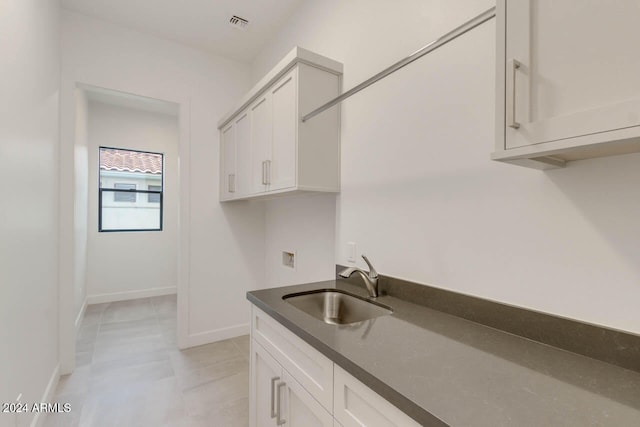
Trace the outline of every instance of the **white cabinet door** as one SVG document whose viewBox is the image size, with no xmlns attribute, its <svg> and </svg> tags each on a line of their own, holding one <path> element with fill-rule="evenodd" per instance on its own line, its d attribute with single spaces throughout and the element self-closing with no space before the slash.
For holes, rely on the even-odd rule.
<svg viewBox="0 0 640 427">
<path fill-rule="evenodd" d="M 278 383 L 282 382 L 282 368 L 272 356 L 259 344 L 252 340 L 251 347 L 251 370 L 250 401 L 250 423 L 251 427 L 267 427 L 276 426 L 277 410 L 276 403 L 276 395 Z"/>
<path fill-rule="evenodd" d="M 506 149 L 550 142 L 570 141 L 575 138 L 587 138 L 604 142 L 614 140 L 616 133 L 640 126 L 640 57 L 637 52 L 640 35 L 640 6 L 638 0 L 594 1 L 575 0 L 503 0 L 498 6 L 506 8 L 505 85 Z"/>
<path fill-rule="evenodd" d="M 334 417 L 343 427 L 419 427 L 418 423 L 337 365 L 334 369 Z"/>
<path fill-rule="evenodd" d="M 252 338 L 266 349 L 273 355 L 280 365 L 295 377 L 298 382 L 319 402 L 329 411 L 332 411 L 333 403 L 333 389 L 334 365 L 332 361 L 305 342 L 268 315 L 255 306 L 252 306 Z"/>
<path fill-rule="evenodd" d="M 280 420 L 284 425 L 292 427 L 333 427 L 333 416 L 328 412 L 285 370 L 283 373 L 283 382 L 278 385 L 280 394 L 281 410 Z"/>
<path fill-rule="evenodd" d="M 235 197 L 240 197 L 249 194 L 250 190 L 251 175 L 250 158 L 251 146 L 250 133 L 251 131 L 248 111 L 244 111 L 234 120 L 236 156 L 235 163 Z"/>
<path fill-rule="evenodd" d="M 232 123 L 222 130 L 221 135 L 222 159 L 222 172 L 220 177 L 221 183 L 221 198 L 224 200 L 228 200 L 234 198 L 236 187 L 236 151 L 235 128 Z"/>
<path fill-rule="evenodd" d="M 271 156 L 272 132 L 272 123 L 271 94 L 270 93 L 259 98 L 250 108 L 251 148 L 251 177 L 250 193 L 261 193 L 268 190 L 268 170 L 270 166 Z"/>
<path fill-rule="evenodd" d="M 250 427 L 275 427 L 284 425 L 294 427 L 333 427 L 333 416 L 328 412 L 270 355 L 268 351 L 252 339 L 251 348 Z"/>
<path fill-rule="evenodd" d="M 276 190 L 296 186 L 296 163 L 297 155 L 296 151 L 297 133 L 297 81 L 298 71 L 297 67 L 291 71 L 271 89 L 273 127 L 272 132 L 273 137 L 270 167 L 268 171 L 269 175 L 270 190 Z"/>
</svg>

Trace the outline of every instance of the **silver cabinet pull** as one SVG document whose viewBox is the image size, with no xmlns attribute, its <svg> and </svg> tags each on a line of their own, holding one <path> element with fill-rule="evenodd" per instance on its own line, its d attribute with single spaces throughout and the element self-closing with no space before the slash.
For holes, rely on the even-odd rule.
<svg viewBox="0 0 640 427">
<path fill-rule="evenodd" d="M 233 193 L 236 191 L 235 176 L 235 174 L 229 174 L 228 177 L 228 192 Z"/>
<path fill-rule="evenodd" d="M 276 417 L 277 416 L 275 408 L 274 389 L 275 382 L 279 380 L 281 378 L 277 376 L 271 378 L 271 395 L 270 404 L 271 414 L 270 414 L 272 419 Z"/>
<path fill-rule="evenodd" d="M 265 180 L 267 185 L 270 184 L 271 184 L 271 160 L 267 160 L 265 161 L 266 165 L 266 178 Z"/>
<path fill-rule="evenodd" d="M 521 67 L 521 63 L 515 59 L 511 59 L 508 63 L 508 67 L 511 73 L 511 86 L 510 88 L 511 92 L 506 94 L 506 118 L 507 126 L 512 128 L 517 129 L 521 126 L 516 120 L 516 78 L 517 70 Z"/>
<path fill-rule="evenodd" d="M 266 178 L 266 161 L 262 161 L 262 185 L 267 185 Z"/>
<path fill-rule="evenodd" d="M 277 385 L 276 392 L 276 405 L 277 409 L 276 416 L 276 426 L 280 426 L 286 423 L 285 419 L 281 418 L 281 409 L 280 392 L 281 388 L 286 387 L 286 382 L 282 382 Z"/>
</svg>

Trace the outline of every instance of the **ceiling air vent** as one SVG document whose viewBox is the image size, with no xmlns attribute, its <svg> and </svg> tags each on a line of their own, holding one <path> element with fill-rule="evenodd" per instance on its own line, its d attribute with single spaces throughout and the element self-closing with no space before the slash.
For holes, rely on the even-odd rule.
<svg viewBox="0 0 640 427">
<path fill-rule="evenodd" d="M 230 18 L 229 22 L 232 27 L 242 30 L 246 30 L 247 26 L 248 28 L 249 21 L 245 19 L 235 15 Z"/>
</svg>

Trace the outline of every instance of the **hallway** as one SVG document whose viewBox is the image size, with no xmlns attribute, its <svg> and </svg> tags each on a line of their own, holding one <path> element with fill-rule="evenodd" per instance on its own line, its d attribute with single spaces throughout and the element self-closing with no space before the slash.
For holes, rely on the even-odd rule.
<svg viewBox="0 0 640 427">
<path fill-rule="evenodd" d="M 177 349 L 176 334 L 176 295 L 171 295 L 88 306 L 77 340 L 76 369 L 72 375 L 61 377 L 53 402 L 71 403 L 71 412 L 66 414 L 49 414 L 45 426 L 116 427 L 171 427 L 248 426 L 248 406 L 249 336 L 244 336 L 181 351 Z"/>
</svg>

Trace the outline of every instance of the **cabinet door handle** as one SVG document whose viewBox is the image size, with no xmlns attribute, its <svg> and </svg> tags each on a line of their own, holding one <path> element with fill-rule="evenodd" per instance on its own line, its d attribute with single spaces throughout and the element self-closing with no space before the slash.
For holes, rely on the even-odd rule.
<svg viewBox="0 0 640 427">
<path fill-rule="evenodd" d="M 267 160 L 265 161 L 266 165 L 266 178 L 265 180 L 267 185 L 270 184 L 271 184 L 271 160 Z"/>
<path fill-rule="evenodd" d="M 277 416 L 275 408 L 274 390 L 275 382 L 279 380 L 281 378 L 277 376 L 271 378 L 271 393 L 270 404 L 271 414 L 270 414 L 272 419 L 276 417 Z"/>
<path fill-rule="evenodd" d="M 276 405 L 277 409 L 276 416 L 276 426 L 280 426 L 286 423 L 286 419 L 281 418 L 281 409 L 280 392 L 281 388 L 286 387 L 286 382 L 282 382 L 277 385 L 276 392 Z"/>
<path fill-rule="evenodd" d="M 521 67 L 521 63 L 515 59 L 511 59 L 508 63 L 508 67 L 511 73 L 511 80 L 510 93 L 506 93 L 506 99 L 507 103 L 506 108 L 506 118 L 507 126 L 512 128 L 517 129 L 521 126 L 516 120 L 516 78 L 517 70 Z"/>
<path fill-rule="evenodd" d="M 262 161 L 262 185 L 267 185 L 266 178 L 266 161 Z"/>
<path fill-rule="evenodd" d="M 235 178 L 235 174 L 229 174 L 228 177 L 228 192 L 233 193 L 236 191 Z"/>
</svg>

